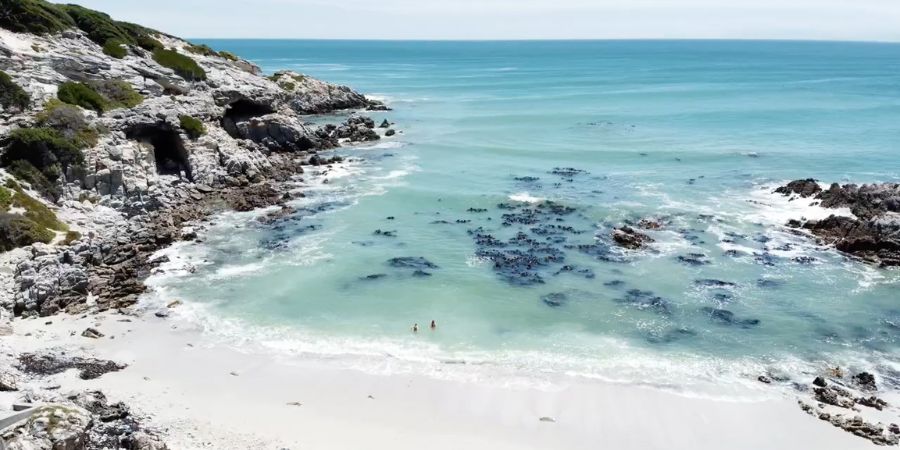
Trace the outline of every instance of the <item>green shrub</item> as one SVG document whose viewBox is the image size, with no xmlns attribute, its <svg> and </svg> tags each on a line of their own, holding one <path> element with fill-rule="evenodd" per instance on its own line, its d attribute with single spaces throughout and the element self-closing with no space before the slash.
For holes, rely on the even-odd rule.
<svg viewBox="0 0 900 450">
<path fill-rule="evenodd" d="M 41 202 L 31 197 L 17 184 L 11 181 L 7 183 L 7 187 L 11 188 L 15 193 L 12 198 L 12 206 L 24 209 L 25 211 L 24 216 L 40 226 L 47 229 L 61 231 L 68 231 L 68 226 L 60 221 L 59 221 L 54 212 Z"/>
<path fill-rule="evenodd" d="M 189 52 L 205 56 L 222 56 L 210 47 L 204 44 L 190 44 L 190 42 L 186 48 Z"/>
<path fill-rule="evenodd" d="M 3 10 L 0 14 L 0 27 L 16 32 L 25 32 L 37 34 L 44 34 L 53 33 L 75 27 L 75 21 L 64 11 L 64 7 L 41 0 L 3 0 L 2 5 Z"/>
<path fill-rule="evenodd" d="M 41 170 L 54 164 L 58 163 L 65 167 L 84 163 L 84 158 L 75 140 L 67 139 L 58 131 L 48 127 L 38 127 L 36 128 L 20 128 L 12 131 L 6 141 L 6 150 L 0 158 L 0 163 L 10 163 L 15 160 L 25 160 Z"/>
<path fill-rule="evenodd" d="M 101 113 L 107 108 L 107 101 L 97 91 L 87 84 L 74 82 L 65 82 L 59 86 L 57 97 L 63 102 L 75 105 L 80 106 L 86 109 L 91 109 Z"/>
<path fill-rule="evenodd" d="M 131 36 L 121 28 L 117 24 L 109 15 L 76 5 L 69 4 L 62 6 L 64 10 L 74 21 L 77 27 L 87 33 L 88 37 L 94 42 L 102 45 L 108 41 L 114 39 L 118 39 L 124 42 L 132 42 Z"/>
<path fill-rule="evenodd" d="M 55 182 L 50 180 L 40 171 L 27 161 L 23 160 L 15 160 L 7 168 L 10 174 L 16 178 L 29 184 L 31 188 L 39 193 L 45 198 L 49 199 L 55 202 L 62 196 L 62 189 Z"/>
<path fill-rule="evenodd" d="M 28 108 L 30 101 L 30 97 L 28 93 L 12 80 L 7 73 L 0 71 L 0 104 L 5 109 L 12 109 L 22 111 Z"/>
<path fill-rule="evenodd" d="M 110 40 L 118 40 L 127 45 L 136 45 L 150 52 L 163 47 L 152 35 L 161 34 L 156 31 L 136 24 L 114 20 L 107 14 L 76 5 L 58 5 L 42 0 L 1 0 L 0 5 L 0 28 L 4 28 L 17 32 L 28 32 L 38 34 L 53 33 L 76 27 L 84 31 L 93 42 L 106 47 Z"/>
<path fill-rule="evenodd" d="M 87 83 L 66 82 L 59 86 L 58 98 L 66 103 L 97 111 L 98 113 L 117 108 L 131 108 L 141 103 L 144 99 L 129 83 L 122 80 L 95 80 Z"/>
<path fill-rule="evenodd" d="M 151 36 L 161 34 L 154 30 L 136 24 L 125 22 L 117 22 L 117 25 L 130 35 L 134 40 L 134 44 L 150 52 L 163 48 L 163 44 Z"/>
<path fill-rule="evenodd" d="M 12 199 L 13 193 L 10 189 L 0 186 L 0 212 L 7 212 L 12 204 Z"/>
<path fill-rule="evenodd" d="M 0 251 L 8 251 L 12 249 L 29 245 L 38 242 L 49 243 L 54 238 L 55 234 L 51 231 L 42 227 L 31 220 L 20 215 L 5 213 L 0 213 Z"/>
<path fill-rule="evenodd" d="M 220 56 L 228 60 L 233 61 L 235 62 L 240 60 L 241 59 L 234 54 L 230 52 L 226 51 L 219 51 L 219 56 Z"/>
<path fill-rule="evenodd" d="M 7 167 L 13 175 L 27 182 L 43 195 L 55 201 L 60 197 L 60 191 L 55 183 L 68 167 L 83 165 L 84 157 L 77 142 L 73 139 L 68 139 L 55 129 L 44 127 L 33 128 L 15 129 L 4 141 L 5 150 L 0 158 L 0 165 Z"/>
<path fill-rule="evenodd" d="M 103 53 L 118 59 L 124 58 L 128 53 L 125 42 L 118 38 L 114 38 L 106 41 L 103 45 Z"/>
<path fill-rule="evenodd" d="M 105 98 L 107 105 L 107 109 L 112 109 L 121 107 L 126 108 L 131 108 L 143 102 L 144 98 L 134 89 L 130 83 L 122 80 L 100 80 L 89 83 L 89 85 Z"/>
<path fill-rule="evenodd" d="M 69 231 L 65 233 L 65 237 L 62 241 L 62 244 L 66 245 L 70 245 L 74 242 L 80 240 L 82 236 L 80 232 L 76 231 Z"/>
<path fill-rule="evenodd" d="M 196 139 L 205 134 L 206 130 L 202 122 L 196 118 L 186 115 L 179 116 L 180 126 L 191 139 Z"/>
<path fill-rule="evenodd" d="M 153 59 L 162 66 L 172 69 L 179 76 L 189 81 L 201 81 L 206 79 L 206 73 L 194 60 L 173 50 L 161 49 L 153 51 Z"/>
<path fill-rule="evenodd" d="M 97 144 L 99 138 L 97 130 L 92 127 L 86 119 L 81 109 L 76 106 L 64 103 L 57 99 L 52 99 L 46 103 L 44 110 L 37 114 L 35 118 L 38 125 L 42 127 L 48 127 L 58 131 L 62 134 L 64 138 L 74 141 L 76 145 L 80 148 L 92 147 Z"/>
</svg>

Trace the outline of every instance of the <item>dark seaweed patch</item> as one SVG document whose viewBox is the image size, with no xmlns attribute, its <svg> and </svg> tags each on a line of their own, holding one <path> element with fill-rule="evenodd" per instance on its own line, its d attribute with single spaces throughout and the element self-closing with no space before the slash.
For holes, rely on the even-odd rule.
<svg viewBox="0 0 900 450">
<path fill-rule="evenodd" d="M 704 307 L 700 310 L 709 316 L 710 320 L 716 323 L 727 325 L 736 325 L 742 328 L 750 328 L 759 325 L 760 321 L 757 319 L 740 319 L 736 318 L 733 312 L 723 309 L 708 307 Z"/>
<path fill-rule="evenodd" d="M 699 266 L 711 264 L 711 262 L 707 259 L 706 255 L 699 253 L 691 253 L 687 255 L 679 255 L 676 259 L 680 262 L 687 265 L 694 266 Z"/>
<path fill-rule="evenodd" d="M 630 305 L 640 310 L 649 310 L 661 314 L 667 315 L 671 314 L 670 303 L 666 300 L 650 291 L 644 291 L 637 289 L 632 289 L 626 292 L 626 296 L 616 301 Z"/>
<path fill-rule="evenodd" d="M 737 286 L 736 283 L 714 279 L 698 279 L 694 281 L 696 285 L 705 287 L 728 288 L 732 288 Z"/>
<path fill-rule="evenodd" d="M 361 280 L 370 281 L 381 279 L 387 277 L 387 274 L 379 273 L 377 274 L 371 274 L 360 278 Z"/>
<path fill-rule="evenodd" d="M 428 269 L 435 269 L 439 267 L 423 257 L 396 257 L 388 260 L 388 264 L 392 267 L 397 268 L 421 270 Z"/>
<path fill-rule="evenodd" d="M 663 331 L 664 332 L 652 331 L 646 334 L 645 338 L 648 342 L 656 344 L 667 344 L 687 338 L 695 336 L 696 332 L 686 328 L 676 328 Z"/>
<path fill-rule="evenodd" d="M 541 299 L 543 303 L 551 307 L 559 307 L 564 305 L 568 301 L 568 297 L 565 293 L 558 292 L 547 294 L 542 296 Z"/>
</svg>

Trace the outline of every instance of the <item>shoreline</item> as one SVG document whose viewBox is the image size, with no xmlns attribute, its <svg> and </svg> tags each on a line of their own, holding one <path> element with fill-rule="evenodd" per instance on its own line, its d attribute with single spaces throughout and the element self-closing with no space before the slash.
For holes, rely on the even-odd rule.
<svg viewBox="0 0 900 450">
<path fill-rule="evenodd" d="M 87 317 L 56 315 L 48 326 L 41 318 L 14 322 L 14 332 L 3 344 L 24 351 L 46 350 L 85 327 L 96 327 L 108 336 L 100 339 L 77 338 L 69 350 L 128 364 L 128 368 L 85 383 L 70 372 L 36 379 L 30 383 L 46 386 L 59 383 L 64 389 L 99 388 L 113 401 L 124 401 L 149 417 L 149 421 L 162 432 L 171 448 L 276 448 L 299 445 L 306 448 L 409 448 L 420 445 L 438 448 L 585 448 L 595 448 L 598 441 L 614 448 L 805 448 L 838 449 L 871 448 L 872 444 L 833 427 L 823 427 L 817 419 L 798 412 L 796 400 L 786 396 L 778 399 L 748 402 L 691 398 L 651 388 L 563 378 L 552 389 L 488 386 L 432 378 L 422 375 L 375 375 L 303 359 L 281 360 L 265 355 L 243 353 L 229 347 L 205 342 L 200 332 L 175 326 L 173 322 L 146 315 L 122 322 L 122 316 L 109 312 Z M 9 405 L 9 393 L 3 393 L 2 406 Z"/>
</svg>

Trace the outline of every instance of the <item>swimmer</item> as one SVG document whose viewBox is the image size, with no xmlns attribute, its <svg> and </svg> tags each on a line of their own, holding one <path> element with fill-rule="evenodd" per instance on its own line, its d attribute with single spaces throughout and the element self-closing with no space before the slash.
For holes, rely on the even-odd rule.
<svg viewBox="0 0 900 450">
<path fill-rule="evenodd" d="M 415 323 L 412 328 L 413 333 L 418 332 L 418 325 L 419 324 Z"/>
<path fill-rule="evenodd" d="M 430 324 L 431 331 L 436 329 L 436 324 L 435 320 L 432 320 Z"/>
</svg>

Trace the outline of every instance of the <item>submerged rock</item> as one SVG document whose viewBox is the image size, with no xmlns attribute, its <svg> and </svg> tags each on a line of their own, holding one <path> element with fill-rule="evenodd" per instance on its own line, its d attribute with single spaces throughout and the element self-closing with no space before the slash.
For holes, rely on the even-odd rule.
<svg viewBox="0 0 900 450">
<path fill-rule="evenodd" d="M 388 260 L 388 264 L 392 267 L 398 268 L 422 270 L 427 269 L 435 269 L 439 267 L 423 257 L 395 257 Z"/>
<path fill-rule="evenodd" d="M 624 226 L 613 230 L 612 238 L 615 243 L 622 247 L 634 250 L 643 248 L 649 243 L 655 242 L 653 239 L 645 234 L 639 232 L 628 226 Z"/>
<path fill-rule="evenodd" d="M 740 319 L 736 318 L 734 313 L 728 310 L 709 307 L 702 307 L 701 311 L 709 316 L 712 321 L 726 325 L 736 325 L 745 328 L 753 327 L 759 325 L 760 320 L 756 319 Z"/>
<path fill-rule="evenodd" d="M 541 296 L 541 301 L 548 306 L 553 307 L 559 307 L 564 305 L 568 300 L 567 294 L 560 292 L 556 292 Z"/>
</svg>

